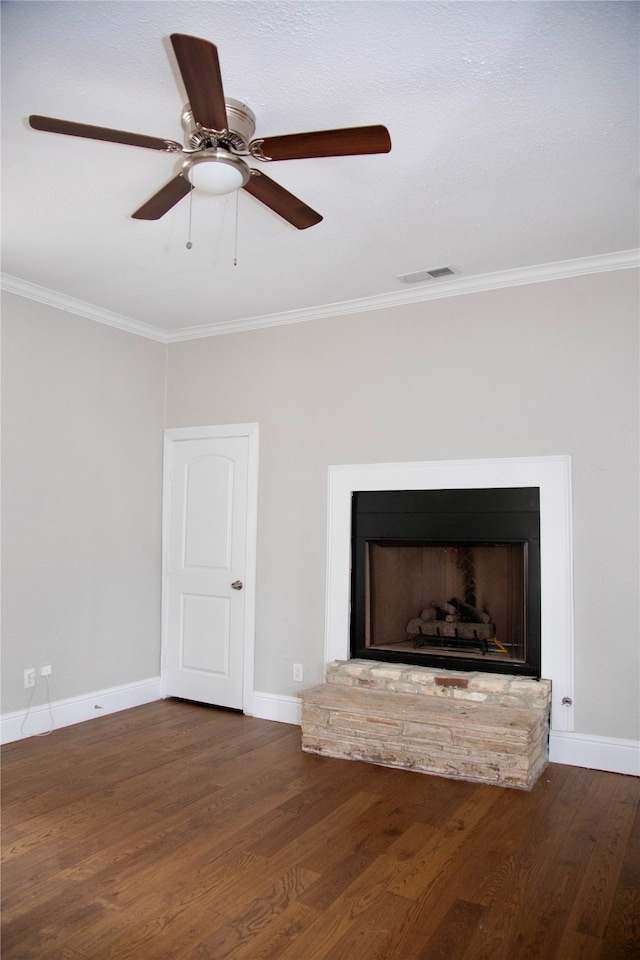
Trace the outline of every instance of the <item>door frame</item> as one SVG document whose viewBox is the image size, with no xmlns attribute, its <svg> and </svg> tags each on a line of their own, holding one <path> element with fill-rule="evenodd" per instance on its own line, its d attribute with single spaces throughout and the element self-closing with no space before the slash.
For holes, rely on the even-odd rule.
<svg viewBox="0 0 640 960">
<path fill-rule="evenodd" d="M 171 470 L 175 444 L 187 440 L 218 439 L 234 437 L 246 437 L 248 442 L 246 550 L 246 564 L 244 592 L 245 610 L 243 648 L 243 686 L 242 709 L 244 714 L 253 716 L 255 648 L 255 614 L 256 592 L 258 469 L 259 441 L 259 423 L 231 424 L 173 428 L 167 428 L 164 432 L 162 532 L 162 594 L 161 617 L 161 697 L 166 699 L 166 664 L 168 648 L 168 603 L 171 496 Z"/>
</svg>

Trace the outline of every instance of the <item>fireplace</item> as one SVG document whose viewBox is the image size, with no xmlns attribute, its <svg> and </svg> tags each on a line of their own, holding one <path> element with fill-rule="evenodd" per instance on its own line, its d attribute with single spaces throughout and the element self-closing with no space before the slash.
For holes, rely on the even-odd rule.
<svg viewBox="0 0 640 960">
<path fill-rule="evenodd" d="M 325 651 L 324 660 L 326 668 L 338 661 L 347 664 L 351 657 L 352 583 L 352 539 L 351 532 L 353 493 L 360 491 L 413 491 L 534 487 L 539 489 L 540 511 L 541 675 L 551 682 L 552 708 L 552 733 L 558 737 L 574 729 L 574 665 L 572 560 L 571 457 L 555 455 L 474 460 L 452 460 L 332 465 L 328 471 L 328 522 Z M 504 675 L 488 673 L 485 682 L 501 682 Z M 398 665 L 381 663 L 380 668 L 396 669 Z"/>
<path fill-rule="evenodd" d="M 352 493 L 351 542 L 351 658 L 505 674 L 541 677 L 540 489 L 536 487 L 357 491 Z"/>
</svg>

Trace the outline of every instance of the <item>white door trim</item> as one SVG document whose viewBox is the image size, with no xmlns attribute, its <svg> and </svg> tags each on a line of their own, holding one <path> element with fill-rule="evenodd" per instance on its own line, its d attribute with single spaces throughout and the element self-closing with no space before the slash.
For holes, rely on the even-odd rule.
<svg viewBox="0 0 640 960">
<path fill-rule="evenodd" d="M 166 697 L 166 665 L 168 634 L 168 578 L 170 511 L 171 507 L 170 478 L 173 444 L 179 441 L 236 437 L 246 437 L 248 441 L 247 524 L 246 545 L 246 580 L 244 588 L 245 600 L 243 692 L 243 714 L 253 715 L 255 648 L 256 561 L 257 557 L 257 522 L 259 427 L 258 423 L 244 423 L 191 427 L 169 428 L 164 431 L 162 546 L 162 605 L 161 622 L 162 626 L 161 655 L 161 696 Z"/>
</svg>

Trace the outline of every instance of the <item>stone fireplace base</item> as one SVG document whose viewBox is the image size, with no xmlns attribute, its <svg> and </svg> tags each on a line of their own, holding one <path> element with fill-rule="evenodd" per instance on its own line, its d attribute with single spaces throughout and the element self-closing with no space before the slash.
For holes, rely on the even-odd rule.
<svg viewBox="0 0 640 960">
<path fill-rule="evenodd" d="M 302 750 L 336 758 L 353 759 L 453 778 L 530 790 L 547 764 L 551 683 L 547 679 L 538 681 L 509 675 L 451 671 L 365 660 L 337 661 L 327 667 L 327 682 L 302 692 Z"/>
</svg>

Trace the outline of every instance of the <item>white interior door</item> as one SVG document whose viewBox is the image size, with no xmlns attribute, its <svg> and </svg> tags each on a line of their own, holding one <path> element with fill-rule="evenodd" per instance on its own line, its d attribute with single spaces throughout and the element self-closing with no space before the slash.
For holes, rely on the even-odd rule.
<svg viewBox="0 0 640 960">
<path fill-rule="evenodd" d="M 164 694 L 216 705 L 240 709 L 245 708 L 245 651 L 248 636 L 247 599 L 253 592 L 253 573 L 248 555 L 249 477 L 250 440 L 245 434 L 170 439 L 167 445 L 167 468 L 165 475 L 165 560 L 163 682 Z"/>
</svg>

